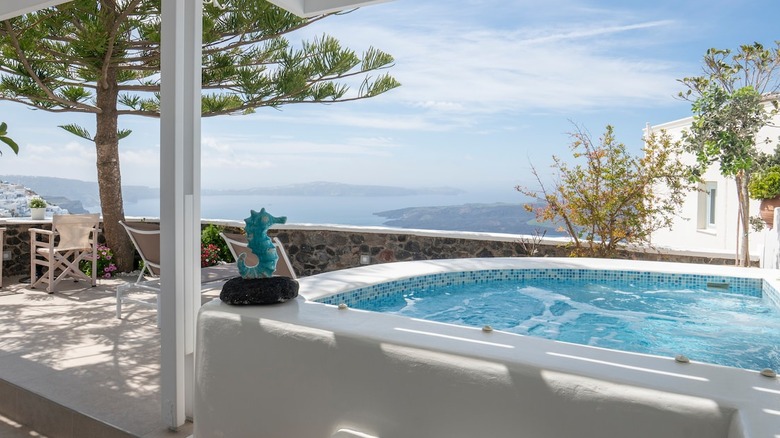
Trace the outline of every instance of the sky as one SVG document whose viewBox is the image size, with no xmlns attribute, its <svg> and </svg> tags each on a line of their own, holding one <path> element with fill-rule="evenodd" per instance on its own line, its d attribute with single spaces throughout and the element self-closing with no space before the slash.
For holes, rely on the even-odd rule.
<svg viewBox="0 0 780 438">
<path fill-rule="evenodd" d="M 547 175 L 553 154 L 568 158 L 571 133 L 578 125 L 597 138 L 607 124 L 613 125 L 618 139 L 636 153 L 641 149 L 642 128 L 690 116 L 690 103 L 675 97 L 683 88 L 677 79 L 701 74 L 701 60 L 708 47 L 732 49 L 757 41 L 771 47 L 780 36 L 776 23 L 780 8 L 776 0 L 756 1 L 711 0 L 701 1 L 667 0 L 640 2 L 590 0 L 394 0 L 323 20 L 289 37 L 294 43 L 327 33 L 359 53 L 372 46 L 394 55 L 395 65 L 388 70 L 403 86 L 371 99 L 349 103 L 292 105 L 278 109 L 261 108 L 254 115 L 207 118 L 202 121 L 202 189 L 263 187 L 318 181 L 415 187 L 445 186 L 489 193 L 511 193 L 516 185 L 532 186 L 531 165 Z M 57 125 L 77 122 L 94 133 L 94 116 L 38 112 L 13 103 L 0 102 L 0 120 L 9 123 L 9 134 L 21 145 L 18 157 L 5 149 L 0 161 L 0 175 L 17 174 L 60 177 L 96 181 L 94 145 L 61 130 Z M 123 183 L 159 187 L 159 120 L 128 116 L 120 118 L 120 127 L 134 132 L 119 144 Z"/>
</svg>

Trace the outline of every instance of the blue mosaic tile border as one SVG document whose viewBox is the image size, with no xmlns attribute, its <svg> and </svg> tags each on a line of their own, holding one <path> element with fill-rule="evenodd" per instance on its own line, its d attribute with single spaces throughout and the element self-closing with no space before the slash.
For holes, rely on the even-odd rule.
<svg viewBox="0 0 780 438">
<path fill-rule="evenodd" d="M 381 300 L 412 289 L 502 281 L 521 281 L 544 280 L 603 282 L 620 285 L 706 289 L 726 293 L 746 295 L 760 298 L 770 296 L 777 302 L 779 296 L 776 290 L 762 279 L 692 274 L 676 274 L 634 271 L 578 269 L 556 269 L 503 269 L 441 273 L 396 280 L 343 292 L 317 299 L 316 302 L 335 305 L 343 303 L 351 307 L 368 300 Z M 724 288 L 712 287 L 712 284 L 729 285 Z"/>
<path fill-rule="evenodd" d="M 763 282 L 762 289 L 762 295 L 764 299 L 770 303 L 770 305 L 780 309 L 780 294 L 772 285 L 767 282 Z"/>
</svg>

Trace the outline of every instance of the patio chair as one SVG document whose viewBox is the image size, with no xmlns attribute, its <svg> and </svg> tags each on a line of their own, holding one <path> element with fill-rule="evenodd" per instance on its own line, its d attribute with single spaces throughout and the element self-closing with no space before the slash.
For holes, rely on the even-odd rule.
<svg viewBox="0 0 780 438">
<path fill-rule="evenodd" d="M 141 298 L 130 298 L 129 293 L 140 290 L 159 296 L 160 288 L 159 282 L 160 264 L 160 227 L 158 223 L 135 222 L 130 223 L 118 221 L 126 231 L 143 263 L 135 283 L 129 283 L 118 286 L 116 290 L 116 319 L 121 319 L 122 304 L 130 302 L 158 309 L 157 326 L 160 327 L 159 312 L 159 299 L 150 300 Z M 144 277 L 145 273 L 154 279 L 147 281 Z"/>
<path fill-rule="evenodd" d="M 238 255 L 242 253 L 246 253 L 246 264 L 250 266 L 258 263 L 258 259 L 251 251 L 248 247 L 248 243 L 246 235 L 235 233 L 223 233 L 219 235 L 224 239 L 228 246 L 234 259 L 238 260 Z M 281 242 L 278 238 L 274 237 L 273 239 L 279 258 L 274 275 L 284 276 L 296 279 L 297 277 L 291 263 Z"/>
<path fill-rule="evenodd" d="M 137 284 L 142 281 L 145 272 L 150 276 L 155 277 L 159 277 L 160 267 L 160 225 L 155 223 L 137 222 L 129 223 L 118 221 L 124 227 L 135 247 L 143 262 L 143 266 L 136 281 Z"/>
<path fill-rule="evenodd" d="M 125 228 L 142 260 L 144 265 L 135 283 L 129 283 L 118 286 L 116 292 L 116 317 L 121 320 L 121 312 L 123 303 L 134 303 L 158 309 L 158 327 L 159 325 L 159 301 L 160 285 L 159 280 L 161 255 L 160 248 L 160 224 L 140 222 L 128 223 L 119 222 Z M 225 280 L 237 276 L 237 270 L 235 264 L 221 265 L 201 269 L 201 285 Z M 130 298 L 130 293 L 139 291 L 154 293 L 156 297 L 142 298 Z M 147 281 L 144 277 L 145 273 L 152 278 Z"/>
<path fill-rule="evenodd" d="M 82 280 L 89 281 L 93 287 L 97 285 L 97 235 L 99 231 L 99 214 L 81 214 L 77 215 L 53 215 L 52 220 L 52 229 L 48 230 L 36 228 L 29 229 L 31 250 L 31 289 L 45 284 L 48 293 L 53 293 L 57 285 L 65 279 Z M 83 261 L 92 261 L 91 277 L 80 271 L 79 265 Z M 46 269 L 36 280 L 36 274 L 38 267 Z"/>
</svg>

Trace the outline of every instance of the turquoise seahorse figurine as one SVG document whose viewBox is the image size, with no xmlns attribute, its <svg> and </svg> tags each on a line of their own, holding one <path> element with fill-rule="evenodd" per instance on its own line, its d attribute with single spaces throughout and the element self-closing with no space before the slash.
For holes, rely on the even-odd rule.
<svg viewBox="0 0 780 438">
<path fill-rule="evenodd" d="M 287 219 L 285 216 L 279 217 L 275 217 L 265 211 L 263 207 L 259 213 L 253 210 L 250 211 L 250 216 L 244 220 L 246 224 L 245 229 L 248 241 L 248 247 L 257 257 L 259 261 L 257 265 L 253 266 L 247 266 L 245 262 L 246 257 L 245 253 L 240 254 L 237 261 L 237 264 L 241 277 L 245 279 L 251 279 L 271 277 L 276 268 L 278 257 L 275 245 L 272 240 L 267 234 L 268 229 L 275 224 L 285 224 Z"/>
</svg>

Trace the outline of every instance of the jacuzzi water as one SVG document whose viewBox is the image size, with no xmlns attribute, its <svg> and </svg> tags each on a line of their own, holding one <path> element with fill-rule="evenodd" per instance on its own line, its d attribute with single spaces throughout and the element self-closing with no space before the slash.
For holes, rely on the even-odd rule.
<svg viewBox="0 0 780 438">
<path fill-rule="evenodd" d="M 780 369 L 780 310 L 758 292 L 750 294 L 730 293 L 719 290 L 628 285 L 624 282 L 532 279 L 528 280 L 501 280 L 476 283 L 415 288 L 349 303 L 352 308 L 397 314 L 415 318 L 479 327 L 489 325 L 495 329 L 521 334 L 586 345 L 665 356 L 685 355 L 692 360 L 753 370 L 767 368 Z"/>
</svg>

